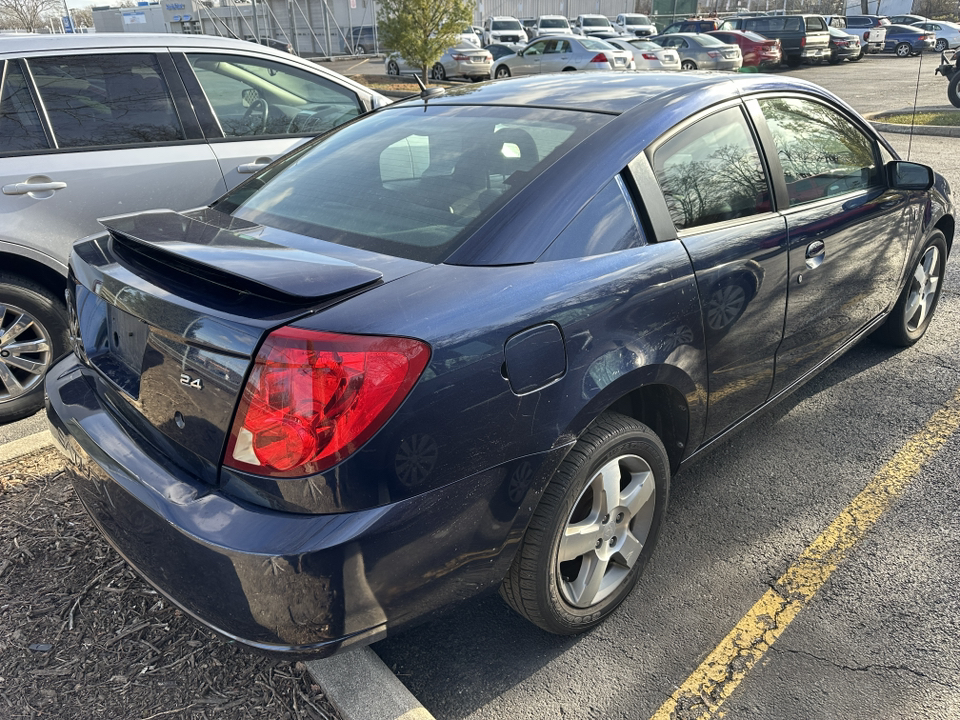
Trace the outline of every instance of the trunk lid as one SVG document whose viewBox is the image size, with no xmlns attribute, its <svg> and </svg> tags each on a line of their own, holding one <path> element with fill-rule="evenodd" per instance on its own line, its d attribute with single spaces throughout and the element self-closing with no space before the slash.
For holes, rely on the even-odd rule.
<svg viewBox="0 0 960 720">
<path fill-rule="evenodd" d="M 215 484 L 232 418 L 257 349 L 269 331 L 426 266 L 422 263 L 363 251 L 249 223 L 209 209 L 187 214 L 159 211 L 102 220 L 109 234 L 82 241 L 73 248 L 68 293 L 76 351 L 82 360 L 97 371 L 96 389 L 132 435 L 202 480 Z"/>
</svg>

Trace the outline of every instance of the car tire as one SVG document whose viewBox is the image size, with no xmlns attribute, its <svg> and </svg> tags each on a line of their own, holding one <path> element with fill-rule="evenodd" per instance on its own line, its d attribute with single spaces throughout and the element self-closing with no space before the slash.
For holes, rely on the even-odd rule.
<svg viewBox="0 0 960 720">
<path fill-rule="evenodd" d="M 501 595 L 514 610 L 547 632 L 563 635 L 577 634 L 595 627 L 614 611 L 631 592 L 652 552 L 661 526 L 669 494 L 670 464 L 663 444 L 650 428 L 625 415 L 609 412 L 600 416 L 579 440 L 553 476 L 533 514 L 510 569 L 500 588 Z M 607 488 L 617 496 L 607 501 Z"/>
<path fill-rule="evenodd" d="M 25 278 L 0 272 L 0 339 L 0 361 L 0 423 L 10 422 L 31 415 L 43 407 L 44 389 L 43 377 L 53 362 L 64 354 L 68 347 L 68 320 L 65 306 L 43 287 Z"/>
<path fill-rule="evenodd" d="M 828 59 L 828 63 L 831 65 L 835 65 L 839 63 L 841 59 L 836 51 L 832 51 Z"/>
<path fill-rule="evenodd" d="M 398 64 L 392 60 L 387 63 L 387 75 L 399 75 L 399 69 Z"/>
<path fill-rule="evenodd" d="M 960 71 L 955 71 L 949 79 L 947 90 L 947 95 L 950 102 L 954 107 L 960 108 Z"/>
<path fill-rule="evenodd" d="M 356 48 L 356 53 L 359 55 L 363 55 L 367 54 L 367 51 L 364 45 L 357 45 Z"/>
<path fill-rule="evenodd" d="M 936 41 L 934 48 L 935 52 L 942 52 L 946 49 L 948 44 L 945 39 L 941 38 Z"/>
<path fill-rule="evenodd" d="M 442 81 L 446 80 L 446 74 L 444 66 L 438 62 L 432 67 L 430 72 L 431 78 L 435 80 Z"/>
<path fill-rule="evenodd" d="M 935 312 L 943 288 L 943 276 L 947 254 L 947 248 L 945 238 L 942 232 L 935 230 L 931 235 L 916 261 L 898 300 L 890 314 L 874 335 L 881 342 L 900 347 L 909 347 L 921 339 L 925 333 Z"/>
<path fill-rule="evenodd" d="M 685 71 L 689 71 L 696 70 L 697 66 L 695 62 L 689 59 L 681 61 L 681 70 Z"/>
<path fill-rule="evenodd" d="M 504 65 L 501 66 L 496 69 L 495 77 L 498 79 L 511 77 L 511 73 L 508 67 Z"/>
<path fill-rule="evenodd" d="M 910 44 L 905 42 L 901 42 L 895 46 L 895 54 L 899 57 L 904 58 L 909 57 L 913 54 L 913 50 Z"/>
</svg>

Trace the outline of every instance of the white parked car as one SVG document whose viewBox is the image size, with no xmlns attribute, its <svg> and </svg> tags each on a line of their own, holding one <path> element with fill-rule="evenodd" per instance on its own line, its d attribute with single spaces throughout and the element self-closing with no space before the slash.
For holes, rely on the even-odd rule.
<svg viewBox="0 0 960 720">
<path fill-rule="evenodd" d="M 485 19 L 483 27 L 483 45 L 495 43 L 518 43 L 527 42 L 527 34 L 519 20 L 511 16 L 492 16 Z"/>
<path fill-rule="evenodd" d="M 934 50 L 938 52 L 948 49 L 952 49 L 960 47 L 960 25 L 951 22 L 943 21 L 931 21 L 916 23 L 913 26 L 923 30 L 934 33 L 936 38 L 935 43 Z"/>
<path fill-rule="evenodd" d="M 566 17 L 559 15 L 544 15 L 537 18 L 535 25 L 533 27 L 533 39 L 540 37 L 563 34 L 573 34 L 573 30 L 569 22 Z"/>
<path fill-rule="evenodd" d="M 631 70 L 635 68 L 632 53 L 616 48 L 604 41 L 591 38 L 567 36 L 557 36 L 536 39 L 515 55 L 508 55 L 495 62 L 492 70 L 494 78 L 503 78 L 520 75 L 542 74 L 556 72 L 594 70 Z"/>
<path fill-rule="evenodd" d="M 43 404 L 43 377 L 51 362 L 68 350 L 67 310 L 64 303 L 68 255 L 75 239 L 103 230 L 97 218 L 157 208 L 183 210 L 206 205 L 299 144 L 390 101 L 365 87 L 293 55 L 249 42 L 206 35 L 100 33 L 5 36 L 0 49 L 0 187 L 0 423 L 36 412 Z"/>
<path fill-rule="evenodd" d="M 578 35 L 588 36 L 593 34 L 615 32 L 615 30 L 606 16 L 594 14 L 584 14 L 578 16 L 573 25 L 574 33 Z"/>
<path fill-rule="evenodd" d="M 646 15 L 636 14 L 622 14 L 617 16 L 613 23 L 614 29 L 627 35 L 632 35 L 638 37 L 651 37 L 658 34 L 656 27 Z"/>
<path fill-rule="evenodd" d="M 638 38 L 624 37 L 620 38 L 608 39 L 604 41 L 618 48 L 632 53 L 636 70 L 658 70 L 677 71 L 681 70 L 681 64 L 678 52 L 673 48 L 665 48 L 651 41 Z"/>
</svg>

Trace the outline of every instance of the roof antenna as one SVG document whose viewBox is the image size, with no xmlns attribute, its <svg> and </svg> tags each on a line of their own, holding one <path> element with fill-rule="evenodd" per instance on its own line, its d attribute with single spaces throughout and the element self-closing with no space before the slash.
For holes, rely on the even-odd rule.
<svg viewBox="0 0 960 720">
<path fill-rule="evenodd" d="M 920 61 L 918 67 L 918 75 L 917 79 L 911 124 L 908 146 L 907 162 L 910 160 L 915 121 L 917 110 L 917 101 L 919 90 L 919 86 L 921 74 L 923 55 L 923 50 L 920 53 Z"/>
<path fill-rule="evenodd" d="M 419 97 L 423 99 L 425 103 L 430 99 L 443 96 L 446 90 L 442 87 L 435 87 L 427 88 L 424 83 L 419 74 L 414 74 L 414 77 L 421 90 Z"/>
</svg>

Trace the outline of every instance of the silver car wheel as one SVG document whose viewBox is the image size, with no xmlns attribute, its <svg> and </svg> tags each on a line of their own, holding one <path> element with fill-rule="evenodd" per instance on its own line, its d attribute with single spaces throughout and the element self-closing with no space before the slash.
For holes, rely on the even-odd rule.
<svg viewBox="0 0 960 720">
<path fill-rule="evenodd" d="M 898 57 L 909 57 L 912 53 L 912 49 L 909 43 L 904 42 L 897 45 L 895 49 L 895 52 Z"/>
<path fill-rule="evenodd" d="M 654 474 L 648 463 L 637 455 L 623 455 L 612 460 L 599 469 L 587 483 L 565 524 L 556 556 L 558 582 L 563 598 L 574 607 L 585 608 L 595 605 L 611 595 L 625 580 L 639 557 L 652 526 L 656 502 L 656 484 Z"/>
<path fill-rule="evenodd" d="M 940 52 L 944 51 L 947 47 L 947 41 L 942 38 L 936 41 L 935 47 L 935 51 Z"/>
<path fill-rule="evenodd" d="M 8 304 L 0 306 L 0 402 L 10 401 L 25 395 L 42 382 L 45 373 L 52 361 L 52 355 L 48 332 L 34 317 L 18 307 Z"/>
<path fill-rule="evenodd" d="M 934 305 L 940 281 L 940 253 L 937 247 L 931 245 L 924 253 L 913 274 L 905 308 L 906 327 L 909 332 L 916 332 L 918 328 L 922 326 Z"/>
</svg>

